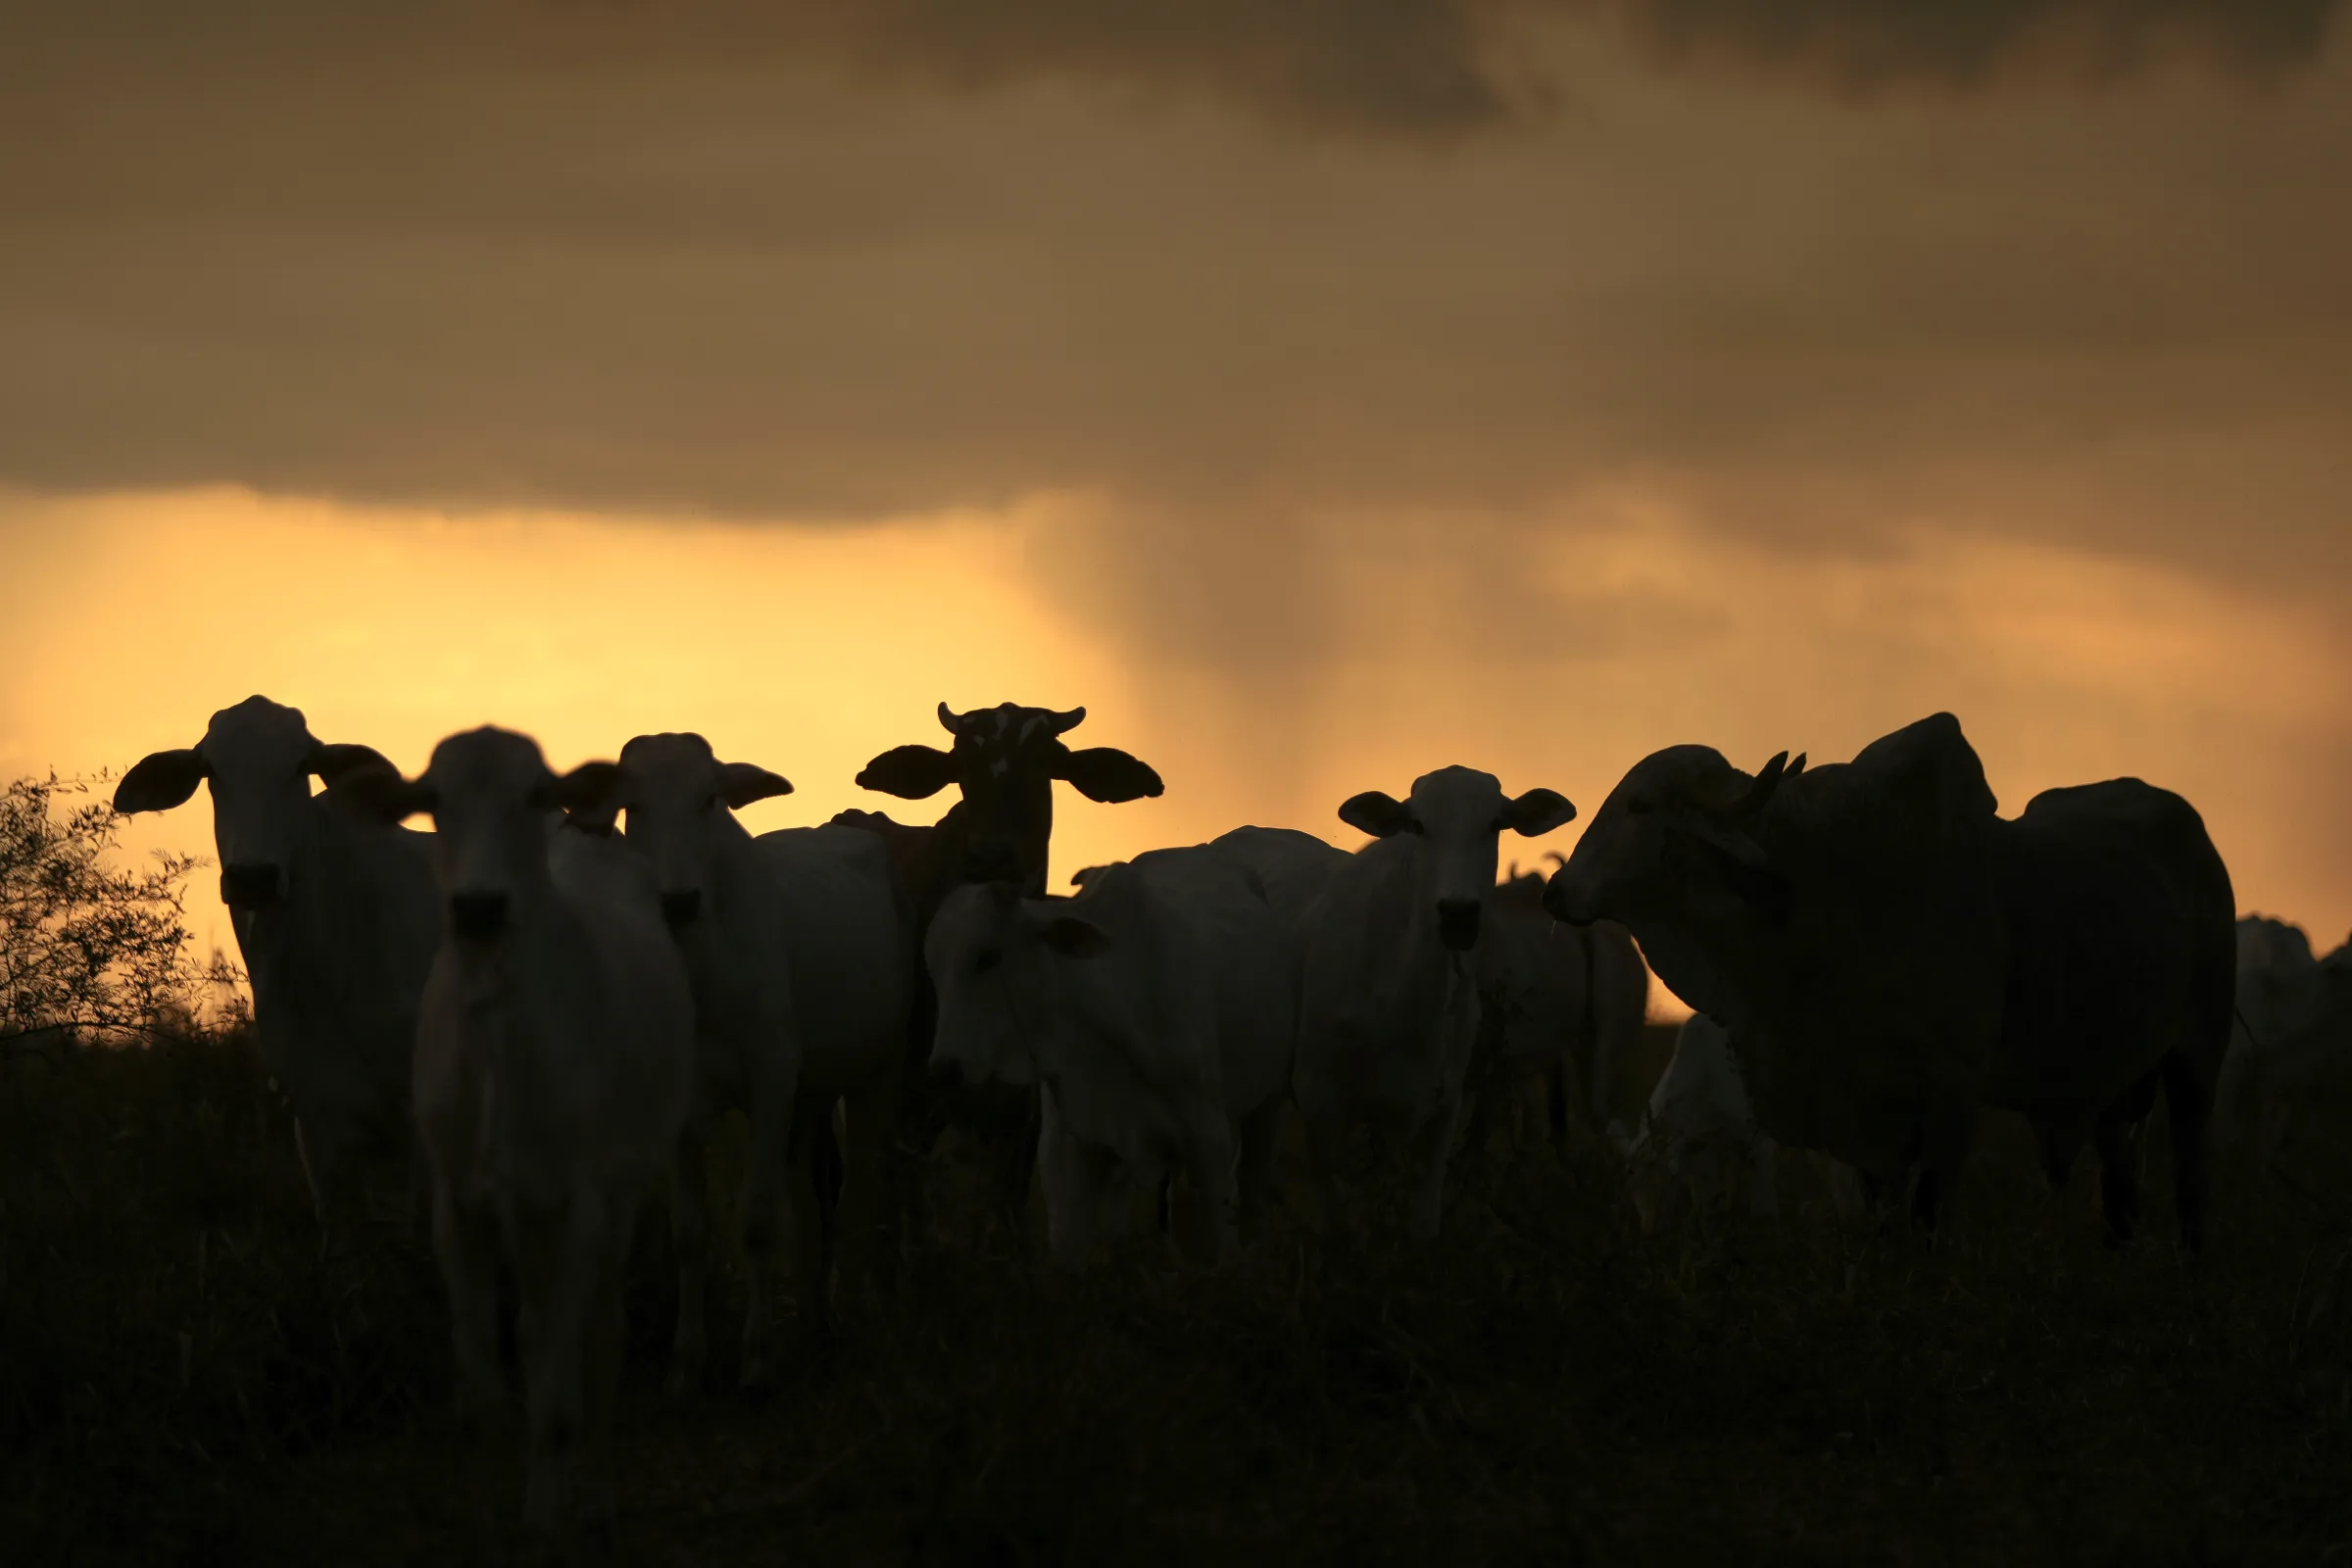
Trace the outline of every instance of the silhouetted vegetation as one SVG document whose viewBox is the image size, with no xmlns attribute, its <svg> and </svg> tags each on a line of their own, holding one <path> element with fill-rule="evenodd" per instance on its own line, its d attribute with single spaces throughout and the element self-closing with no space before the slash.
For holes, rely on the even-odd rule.
<svg viewBox="0 0 2352 1568">
<path fill-rule="evenodd" d="M 2346 1342 L 2352 1229 L 2305 1200 L 2225 1180 L 2206 1262 L 2183 1262 L 2161 1216 L 2137 1246 L 2103 1246 L 2088 1176 L 2050 1199 L 2018 1124 L 1991 1118 L 1948 1234 L 1933 1246 L 1904 1227 L 1844 1226 L 1792 1176 L 1777 1229 L 1701 1215 L 1650 1238 L 1632 1225 L 1612 1154 L 1506 1137 L 1462 1161 L 1445 1235 L 1427 1250 L 1282 1222 L 1268 1243 L 1217 1272 L 1184 1269 L 1153 1244 L 1073 1276 L 1013 1258 L 952 1147 L 929 1168 L 935 1234 L 906 1249 L 897 1288 L 796 1357 L 780 1391 L 757 1399 L 733 1394 L 727 1326 L 714 1321 L 711 1391 L 682 1406 L 661 1400 L 674 1290 L 660 1204 L 650 1206 L 631 1278 L 631 1353 L 620 1431 L 623 1556 L 629 1560 L 1013 1562 L 1233 1560 L 1863 1560 L 2315 1561 L 2352 1541 L 2352 1345 Z M 495 1444 L 480 1460 L 452 1446 L 445 1321 L 424 1245 L 394 1225 L 324 1260 L 287 1119 L 243 1031 L 180 1017 L 133 1048 L 82 1042 L 0 1062 L 0 1549 L 5 1561 L 415 1561 L 472 1530 L 477 1490 L 511 1502 L 520 1444 Z"/>
</svg>

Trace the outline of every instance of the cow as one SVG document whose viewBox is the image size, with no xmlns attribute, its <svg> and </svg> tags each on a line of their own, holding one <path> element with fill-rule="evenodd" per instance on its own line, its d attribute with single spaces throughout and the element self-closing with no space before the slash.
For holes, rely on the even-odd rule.
<svg viewBox="0 0 2352 1568">
<path fill-rule="evenodd" d="M 1642 1129 L 1628 1152 L 1629 1193 L 1644 1231 L 1656 1229 L 1676 1207 L 1711 1209 L 1739 1206 L 1743 1199 L 1748 1213 L 1758 1221 L 1778 1218 L 1777 1147 L 1757 1127 L 1727 1030 L 1704 1014 L 1694 1013 L 1678 1029 L 1673 1055 L 1651 1094 Z"/>
<path fill-rule="evenodd" d="M 1446 1168 L 1480 1012 L 1474 954 L 1495 882 L 1499 831 L 1538 836 L 1572 820 L 1576 808 L 1556 792 L 1542 787 L 1508 799 L 1493 774 L 1451 765 L 1418 777 L 1406 802 L 1370 790 L 1345 801 L 1338 815 L 1375 840 L 1332 873 L 1305 914 L 1299 1029 L 1293 1082 L 1329 1217 L 1338 1217 L 1337 1174 L 1350 1129 L 1366 1125 L 1399 1143 L 1411 1191 L 1407 1225 L 1415 1240 L 1432 1240 L 1439 1231 Z"/>
<path fill-rule="evenodd" d="M 2352 1128 L 2352 942 L 2317 960 L 2304 977 L 2299 1005 L 2264 1042 L 2259 1054 L 2261 1091 L 2253 1108 L 2253 1154 L 2260 1169 L 2292 1190 L 2337 1207 L 2352 1194 L 2352 1153 L 2347 1151 L 2347 1130 Z"/>
<path fill-rule="evenodd" d="M 370 1154 L 411 1155 L 410 1069 L 421 995 L 442 923 L 428 857 L 431 838 L 352 810 L 333 792 L 313 796 L 312 777 L 332 783 L 359 766 L 390 765 L 368 746 L 317 741 L 300 710 L 256 696 L 215 713 L 196 746 L 149 754 L 120 779 L 113 806 L 124 814 L 169 809 L 187 801 L 200 783 L 210 785 L 221 892 L 252 989 L 254 1029 L 262 1058 L 294 1113 L 299 1153 L 326 1243 L 339 1246 L 359 1214 L 364 1165 Z"/>
<path fill-rule="evenodd" d="M 1933 1227 L 1967 1154 L 1973 1117 L 2000 1044 L 2008 972 L 2007 929 L 1992 861 L 1995 808 L 1979 760 L 1952 715 L 1939 712 L 1872 743 L 1851 761 L 1811 770 L 1782 753 L 1751 776 L 1706 746 L 1673 746 L 1642 759 L 1616 785 L 1544 893 L 1546 908 L 1578 925 L 1608 917 L 1627 926 L 1663 983 L 1729 1030 L 1759 1128 L 1783 1147 L 1824 1150 L 1882 1183 L 1910 1181 L 1913 1213 Z"/>
<path fill-rule="evenodd" d="M 1190 1188 L 1177 1232 L 1197 1260 L 1214 1261 L 1234 1237 L 1253 1238 L 1262 1212 L 1295 1035 L 1297 971 L 1288 939 L 1259 880 L 1238 858 L 1207 845 L 1156 851 L 1095 871 L 1076 898 L 1027 898 L 1006 882 L 964 886 L 948 895 L 926 937 L 926 961 L 940 1000 L 934 1069 L 967 1079 L 1042 1088 L 1039 1172 L 1048 1206 L 1050 1251 L 1069 1262 L 1121 1236 L 1145 1200 L 1180 1171 Z"/>
<path fill-rule="evenodd" d="M 790 781 L 756 763 L 720 760 L 701 734 L 667 733 L 635 736 L 622 747 L 607 792 L 593 803 L 591 826 L 626 812 L 625 843 L 650 864 L 664 915 L 686 960 L 696 1001 L 697 1093 L 672 1175 L 672 1222 L 680 1268 L 680 1309 L 670 1377 L 673 1393 L 699 1388 L 704 1373 L 709 1139 L 716 1117 L 740 1109 L 749 1127 L 742 1208 L 750 1289 L 740 1371 L 745 1386 L 763 1385 L 775 1371 L 772 1289 L 780 1203 L 791 1209 L 795 1295 L 806 1328 L 819 1331 L 827 1319 L 827 1215 L 816 1179 L 820 1153 L 831 1152 L 833 1107 L 846 1098 L 854 1178 L 845 1193 L 866 1212 L 852 1234 L 863 1245 L 878 1233 L 872 1213 L 894 1126 L 906 1000 L 888 851 L 875 835 L 843 827 L 789 829 L 754 838 L 732 813 L 752 803 L 791 793 Z"/>
<path fill-rule="evenodd" d="M 2317 1140 L 2338 1137 L 2343 1123 L 2334 1112 L 2343 1093 L 2333 1081 L 2340 1067 L 2327 1042 L 2340 1036 L 2340 1018 L 2331 1036 L 2330 1000 L 2352 972 L 2352 941 L 2316 959 L 2302 930 L 2283 922 L 2255 916 L 2237 922 L 2236 1024 L 2217 1090 L 2216 1140 L 2249 1169 L 2305 1183 L 2314 1161 L 2299 1159 L 2304 1175 L 2280 1161 L 2291 1144 L 2317 1149 Z"/>
<path fill-rule="evenodd" d="M 656 888 L 644 865 L 609 840 L 553 827 L 557 810 L 589 804 L 609 786 L 612 763 L 590 762 L 559 778 L 529 737 L 488 726 L 444 739 L 415 781 L 379 764 L 351 771 L 336 787 L 388 822 L 430 812 L 436 827 L 432 861 L 447 924 L 423 993 L 414 1070 L 416 1117 L 431 1180 L 433 1246 L 451 1309 L 460 1421 L 476 1431 L 503 1401 L 499 1356 L 499 1274 L 503 1264 L 516 1291 L 527 1429 L 526 1523 L 551 1545 L 609 1544 L 613 1505 L 612 1420 L 623 1344 L 622 1282 L 639 1205 L 675 1152 L 692 1094 L 694 1009 L 685 964 L 663 924 Z"/>
<path fill-rule="evenodd" d="M 934 825 L 910 827 L 876 811 L 845 810 L 832 822 L 879 834 L 889 847 L 902 916 L 902 954 L 910 995 L 901 1089 L 902 1137 L 911 1151 L 926 1154 L 950 1119 L 976 1133 L 992 1156 L 998 1199 L 1016 1232 L 1039 1132 L 1037 1095 L 1000 1085 L 959 1088 L 927 1072 L 938 1002 L 923 960 L 923 936 L 950 891 L 969 883 L 1007 881 L 1030 897 L 1045 895 L 1054 780 L 1064 780 L 1092 801 L 1112 804 L 1161 796 L 1165 785 L 1153 768 L 1118 748 L 1070 749 L 1061 738 L 1086 718 L 1085 708 L 1059 711 L 1011 704 L 957 713 L 942 702 L 938 721 L 954 737 L 949 750 L 908 743 L 875 756 L 855 778 L 859 787 L 907 799 L 925 799 L 954 784 L 961 797 Z"/>
<path fill-rule="evenodd" d="M 1582 930 L 1557 921 L 1541 906 L 1545 880 L 1535 872 L 1520 876 L 1515 870 L 1492 894 L 1477 955 L 1481 1004 L 1480 1045 L 1470 1072 L 1477 1084 L 1465 1147 L 1477 1152 L 1498 1108 L 1532 1079 L 1544 1086 L 1547 1130 L 1555 1147 L 1567 1136 L 1572 1114 L 1596 1138 L 1604 1133 L 1618 1066 L 1637 1048 L 1647 1008 L 1649 974 L 1629 933 L 1608 921 Z"/>
<path fill-rule="evenodd" d="M 2256 1151 L 2256 1128 L 2263 1118 L 2264 1064 L 2272 1050 L 2301 1023 L 2319 994 L 2318 964 L 2305 932 L 2292 924 L 2254 913 L 2236 921 L 2235 1021 L 2217 1091 L 2213 1132 L 2218 1152 L 2234 1155 Z"/>
<path fill-rule="evenodd" d="M 2128 1240 L 2138 1220 L 2137 1138 L 2161 1086 L 2167 1104 L 2176 1208 L 2180 1242 L 2192 1252 L 2202 1248 L 2208 1180 L 2207 1143 L 2214 1094 L 2231 1029 L 2237 942 L 2230 875 L 2195 809 L 2179 796 L 2130 777 L 2042 792 L 2014 819 L 1997 823 L 1995 863 L 2009 933 L 2010 967 L 2001 1044 L 1985 1102 L 2023 1114 L 2034 1130 L 2047 1176 L 2060 1186 L 2087 1137 L 2101 1157 L 2103 1210 L 2113 1239 Z"/>
</svg>

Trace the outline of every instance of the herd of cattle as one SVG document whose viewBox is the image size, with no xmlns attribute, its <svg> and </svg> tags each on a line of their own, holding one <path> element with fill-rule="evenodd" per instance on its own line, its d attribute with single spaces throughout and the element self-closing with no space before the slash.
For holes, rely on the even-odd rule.
<svg viewBox="0 0 2352 1568">
<path fill-rule="evenodd" d="M 754 838 L 732 811 L 793 786 L 688 734 L 648 735 L 559 777 L 526 736 L 487 727 L 447 738 L 414 780 L 366 746 L 318 742 L 298 710 L 257 697 L 216 713 L 196 746 L 149 755 L 120 781 L 119 810 L 166 810 L 210 783 L 222 888 L 251 981 L 259 1049 L 295 1114 L 302 1162 L 330 1235 L 355 1217 L 371 1156 L 406 1152 L 430 1196 L 431 1234 L 452 1315 L 461 1411 L 478 1419 L 499 1403 L 498 1278 L 512 1277 L 520 1310 L 530 1525 L 555 1537 L 609 1527 L 622 1273 L 639 1205 L 666 1169 L 681 1276 L 672 1379 L 683 1392 L 703 1380 L 709 1141 L 720 1115 L 744 1115 L 745 1379 L 776 1368 L 783 1270 L 804 1322 L 884 1278 L 919 1215 L 919 1159 L 951 1123 L 985 1149 L 1007 1218 L 1041 1189 L 1052 1254 L 1069 1259 L 1159 1221 L 1203 1261 L 1250 1241 L 1265 1216 L 1279 1121 L 1297 1106 L 1327 1224 L 1362 1208 L 1358 1135 L 1404 1184 L 1409 1233 L 1438 1232 L 1450 1153 L 1539 1088 L 1554 1139 L 1581 1122 L 1681 1184 L 1746 1185 L 1770 1208 L 1774 1146 L 1815 1152 L 1856 1201 L 1900 1200 L 1931 1226 L 1945 1207 L 1982 1109 L 2021 1112 L 2053 1182 L 2092 1143 L 2112 1230 L 2135 1225 L 2138 1130 L 2165 1094 L 2180 1238 L 2201 1245 L 2216 1094 L 2223 1132 L 2278 1151 L 2302 1134 L 2352 1003 L 2352 957 L 2316 958 L 2292 928 L 2236 920 L 2229 874 L 2187 803 L 2132 779 L 2047 792 L 2004 820 L 1956 720 L 1938 713 L 1821 768 L 1777 758 L 1751 776 L 1704 746 L 1659 751 L 1625 774 L 1553 877 L 1496 880 L 1500 833 L 1547 834 L 1577 813 L 1547 788 L 1507 797 L 1492 774 L 1455 766 L 1344 802 L 1338 816 L 1373 841 L 1352 855 L 1306 833 L 1256 826 L 1079 873 L 1074 897 L 1046 892 L 1054 779 L 1101 803 L 1160 795 L 1159 775 L 1124 751 L 1064 744 L 1085 710 L 939 709 L 952 747 L 902 746 L 873 759 L 857 782 L 906 799 L 961 794 L 932 827 L 860 811 Z M 1649 968 L 1697 1008 L 1638 1130 L 1602 1125 L 1646 1011 Z"/>
</svg>

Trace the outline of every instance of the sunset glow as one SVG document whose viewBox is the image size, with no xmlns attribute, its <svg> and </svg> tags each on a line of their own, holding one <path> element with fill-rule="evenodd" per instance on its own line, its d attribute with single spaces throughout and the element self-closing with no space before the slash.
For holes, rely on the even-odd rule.
<svg viewBox="0 0 2352 1568">
<path fill-rule="evenodd" d="M 1331 602 L 1310 658 L 1254 681 L 1247 667 L 1163 660 L 1061 583 L 1050 550 L 1107 522 L 1081 497 L 844 529 L 524 513 L 453 517 L 216 490 L 8 502 L 0 516 L 20 575 L 0 725 L 0 764 L 12 770 L 122 768 L 152 749 L 193 743 L 212 710 L 257 691 L 303 708 L 321 738 L 366 741 L 414 770 L 442 734 L 489 720 L 533 732 L 559 765 L 612 753 L 633 733 L 683 727 L 794 779 L 797 793 L 746 811 L 755 829 L 817 821 L 850 805 L 927 821 L 949 801 L 898 802 L 858 791 L 851 778 L 869 756 L 901 741 L 937 739 L 936 703 L 1087 705 L 1087 738 L 1136 750 L 1169 780 L 1165 798 L 1110 808 L 1060 795 L 1054 880 L 1077 867 L 1259 821 L 1354 841 L 1331 813 L 1344 797 L 1456 760 L 1495 771 L 1510 790 L 1547 783 L 1592 812 L 1624 767 L 1656 746 L 1702 739 L 1749 767 L 1783 747 L 1837 760 L 1895 724 L 1941 707 L 1961 712 L 2006 811 L 2049 785 L 2132 772 L 2181 791 L 2200 807 L 2231 866 L 2241 906 L 2284 913 L 2327 940 L 2352 923 L 2352 879 L 2315 746 L 2350 708 L 2342 627 L 2142 563 L 1927 531 L 1873 559 L 1793 557 L 1711 535 L 1638 495 L 1563 508 L 1527 525 L 1544 547 L 1511 569 L 1509 602 L 1492 603 L 1477 529 L 1411 518 L 1357 532 L 1381 548 L 1348 550 L 1335 523 L 1316 557 Z M 134 824 L 129 845 L 210 853 L 210 814 L 200 802 Z M 198 944 L 228 935 L 207 877 L 190 897 Z M 1574 841 L 1573 825 L 1555 840 L 1504 845 L 1524 864 Z"/>
</svg>

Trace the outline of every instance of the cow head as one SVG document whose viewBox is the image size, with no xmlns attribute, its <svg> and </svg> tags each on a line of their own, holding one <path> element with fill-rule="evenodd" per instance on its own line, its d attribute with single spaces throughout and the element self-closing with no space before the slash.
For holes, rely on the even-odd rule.
<svg viewBox="0 0 2352 1568">
<path fill-rule="evenodd" d="M 1737 906 L 1777 921 L 1787 918 L 1789 890 L 1753 832 L 1774 792 L 1804 768 L 1804 758 L 1778 754 L 1753 777 L 1734 768 L 1718 752 L 1704 746 L 1679 746 L 1656 752 L 1630 770 L 1608 797 L 1545 891 L 1544 906 L 1555 917 L 1581 925 L 1607 917 L 1640 927 L 1647 918 Z"/>
<path fill-rule="evenodd" d="M 1060 738 L 1085 718 L 1084 707 L 1062 712 L 1009 704 L 958 714 L 941 703 L 938 719 L 954 738 L 950 751 L 919 745 L 901 746 L 874 758 L 857 777 L 859 786 L 908 799 L 924 799 L 953 784 L 959 787 L 967 821 L 966 853 L 956 874 L 964 881 L 1007 880 L 1042 894 L 1046 853 L 1052 825 L 1052 781 L 1063 779 L 1090 799 L 1108 804 L 1160 795 L 1165 787 L 1156 772 L 1128 753 L 1114 748 L 1069 749 Z"/>
<path fill-rule="evenodd" d="M 793 793 L 791 782 L 755 763 L 720 761 L 705 738 L 692 732 L 636 736 L 624 745 L 608 793 L 580 816 L 586 826 L 609 825 L 616 812 L 626 811 L 626 839 L 649 862 L 660 890 L 664 917 L 680 928 L 698 919 L 709 906 L 714 867 L 723 840 L 745 834 L 729 813 L 756 801 Z"/>
<path fill-rule="evenodd" d="M 1041 963 L 1083 962 L 1107 951 L 1111 938 L 1085 914 L 1084 901 L 1028 899 L 1007 881 L 964 885 L 949 894 L 925 935 L 925 960 L 941 1003 L 931 1064 L 934 1072 L 972 1083 L 1031 1084 L 1040 1077 L 1035 1029 L 1051 1025 L 1051 1018 L 1030 1015 L 1041 1003 L 1017 990 Z"/>
<path fill-rule="evenodd" d="M 1504 797 L 1494 774 L 1451 765 L 1419 777 L 1405 803 L 1375 790 L 1358 794 L 1340 806 L 1340 819 L 1379 839 L 1406 832 L 1418 836 L 1415 864 L 1419 895 L 1433 903 L 1442 943 L 1456 952 L 1470 950 L 1477 943 L 1484 905 L 1495 883 L 1498 832 L 1507 829 L 1529 837 L 1544 834 L 1575 818 L 1575 807 L 1556 792 L 1539 787 L 1514 799 Z"/>
<path fill-rule="evenodd" d="M 535 740 L 511 731 L 486 726 L 446 738 L 435 748 L 426 770 L 415 780 L 404 779 L 387 761 L 356 768 L 336 783 L 336 794 L 391 823 L 424 812 L 435 822 L 433 858 L 451 934 L 476 944 L 496 940 L 545 888 L 549 879 L 547 830 L 553 813 L 591 807 L 611 790 L 615 764 L 595 760 L 559 777 L 547 765 Z"/>
<path fill-rule="evenodd" d="M 312 737 L 301 710 L 256 696 L 213 714 L 204 737 L 194 747 L 157 752 L 141 760 L 120 781 L 113 804 L 123 813 L 168 809 L 187 802 L 200 782 L 210 782 L 222 901 L 235 910 L 273 906 L 288 894 L 296 853 L 306 829 L 313 774 L 331 785 L 354 768 L 391 765 L 370 747 L 349 744 L 327 745 Z"/>
</svg>

